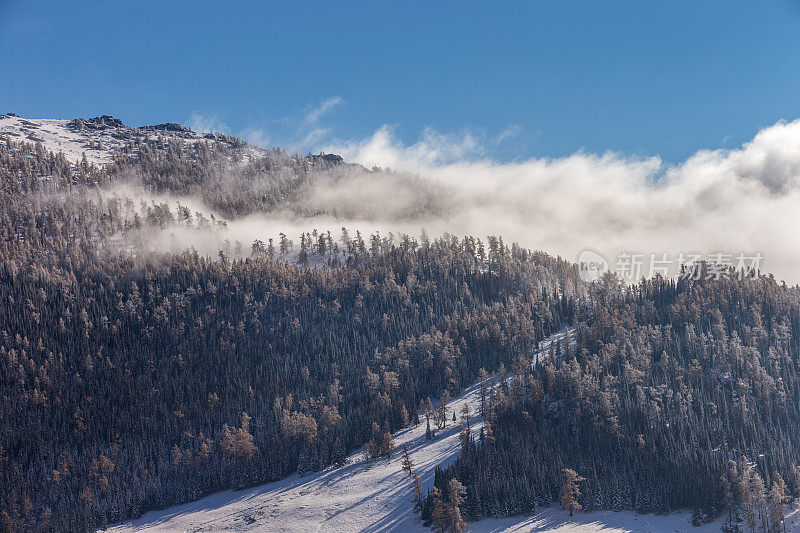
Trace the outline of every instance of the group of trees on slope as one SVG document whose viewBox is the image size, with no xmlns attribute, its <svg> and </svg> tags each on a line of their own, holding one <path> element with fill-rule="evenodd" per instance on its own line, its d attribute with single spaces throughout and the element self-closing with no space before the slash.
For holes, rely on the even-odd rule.
<svg viewBox="0 0 800 533">
<path fill-rule="evenodd" d="M 729 529 L 779 526 L 778 504 L 800 492 L 800 436 L 794 429 L 800 421 L 800 291 L 769 278 L 669 281 L 658 278 L 627 288 L 609 277 L 590 285 L 581 283 L 572 264 L 492 238 L 419 238 L 322 231 L 263 239 L 250 243 L 225 242 L 225 221 L 186 208 L 124 195 L 118 184 L 140 191 L 196 194 L 228 218 L 283 209 L 303 216 L 308 183 L 320 179 L 336 180 L 342 162 L 319 156 L 299 157 L 276 150 L 244 161 L 234 145 L 188 144 L 155 138 L 131 144 L 107 167 L 71 163 L 32 144 L 8 142 L 0 147 L 0 521 L 3 529 L 88 529 L 221 489 L 246 486 L 342 463 L 348 453 L 365 445 L 373 458 L 392 453 L 391 433 L 423 412 L 433 423 L 432 434 L 444 421 L 426 399 L 452 395 L 483 373 L 485 430 L 475 435 L 464 427 L 459 460 L 436 473 L 435 490 L 427 498 L 418 485 L 416 499 L 424 519 L 433 522 L 444 513 L 455 521 L 527 512 L 563 498 L 565 468 L 576 473 L 579 491 L 568 490 L 572 503 L 586 509 L 633 509 L 647 513 L 692 508 L 699 523 L 725 511 Z M 169 253 L 148 252 L 147 237 L 181 230 L 219 233 L 220 253 L 204 257 L 190 249 Z M 565 323 L 576 325 L 571 339 L 536 361 L 530 360 L 540 341 Z M 499 375 L 493 384 L 482 367 Z"/>
<path fill-rule="evenodd" d="M 114 241 L 137 225 L 168 229 L 186 223 L 178 217 L 148 215 L 125 207 L 126 200 L 109 202 L 102 188 L 121 179 L 134 163 L 98 168 L 44 152 L 39 145 L 8 143 L 0 148 L 0 410 L 0 527 L 10 530 L 86 530 L 222 489 L 242 487 L 342 463 L 348 453 L 371 441 L 376 425 L 383 436 L 410 422 L 423 399 L 457 391 L 474 380 L 480 367 L 493 368 L 534 350 L 544 336 L 575 318 L 586 292 L 569 263 L 489 238 L 485 246 L 479 239 L 387 237 L 320 233 L 300 236 L 301 250 L 325 268 L 308 268 L 255 243 L 240 256 L 203 257 L 192 251 L 156 255 L 113 245 Z"/>
<path fill-rule="evenodd" d="M 575 329 L 576 350 L 564 342 L 557 354 L 536 361 L 522 360 L 489 392 L 484 414 L 488 430 L 465 440 L 459 459 L 450 467 L 437 472 L 435 486 L 446 498 L 452 478 L 467 487 L 462 510 L 468 519 L 531 512 L 561 499 L 565 467 L 583 477 L 577 502 L 586 510 L 608 509 L 663 513 L 678 509 L 693 509 L 696 524 L 725 513 L 728 530 L 782 530 L 782 505 L 800 494 L 800 365 L 800 291 L 775 282 L 772 278 L 649 280 L 628 288 L 608 278 L 593 285 L 589 297 L 592 314 Z M 427 521 L 433 520 L 433 494 L 422 512 Z"/>
</svg>

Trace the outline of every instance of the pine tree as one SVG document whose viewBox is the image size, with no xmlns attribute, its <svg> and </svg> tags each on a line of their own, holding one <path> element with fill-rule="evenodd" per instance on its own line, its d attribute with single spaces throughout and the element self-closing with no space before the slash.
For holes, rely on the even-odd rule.
<svg viewBox="0 0 800 533">
<path fill-rule="evenodd" d="M 582 508 L 578 500 L 580 496 L 579 483 L 586 479 L 581 477 L 573 470 L 565 467 L 562 471 L 564 480 L 561 489 L 561 502 L 563 507 L 570 512 L 571 518 L 574 511 L 580 511 Z"/>
<path fill-rule="evenodd" d="M 441 492 L 439 488 L 434 485 L 430 495 L 431 495 L 432 503 L 433 507 L 431 516 L 432 520 L 432 529 L 441 533 L 445 533 L 448 527 L 448 517 L 447 510 L 441 497 Z"/>
<path fill-rule="evenodd" d="M 412 483 L 412 487 L 414 506 L 414 512 L 420 512 L 422 508 L 423 502 L 422 486 L 420 477 L 417 472 L 411 472 Z"/>
<path fill-rule="evenodd" d="M 448 482 L 448 498 L 446 508 L 448 526 L 451 533 L 462 533 L 466 527 L 466 523 L 463 519 L 461 512 L 461 507 L 465 501 L 466 489 L 457 479 L 453 478 Z"/>
<path fill-rule="evenodd" d="M 767 515 L 769 522 L 769 533 L 780 533 L 784 527 L 784 516 L 783 507 L 787 494 L 786 485 L 780 473 L 776 473 L 768 498 L 768 511 Z"/>
<path fill-rule="evenodd" d="M 404 444 L 402 449 L 403 455 L 402 468 L 406 471 L 409 476 L 411 476 L 414 464 L 412 460 L 406 444 Z"/>
</svg>

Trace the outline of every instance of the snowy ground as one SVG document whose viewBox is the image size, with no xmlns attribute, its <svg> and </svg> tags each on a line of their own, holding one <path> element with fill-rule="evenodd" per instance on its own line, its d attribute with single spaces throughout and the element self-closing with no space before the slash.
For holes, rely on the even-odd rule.
<svg viewBox="0 0 800 533">
<path fill-rule="evenodd" d="M 283 480 L 242 491 L 228 491 L 212 495 L 196 502 L 146 514 L 140 518 L 112 528 L 112 531 L 197 531 L 242 530 L 302 532 L 315 531 L 380 531 L 391 530 L 406 531 L 425 530 L 412 510 L 411 482 L 401 467 L 401 454 L 397 453 L 390 459 L 364 461 L 360 453 L 350 455 L 348 465 L 301 477 L 293 475 Z M 459 448 L 458 429 L 452 422 L 431 441 L 425 439 L 425 423 L 395 433 L 398 450 L 406 445 L 425 486 L 432 485 L 435 467 L 455 460 Z M 478 385 L 473 385 L 463 395 L 449 403 L 449 413 L 454 409 L 459 414 L 463 403 L 468 403 L 474 413 L 479 404 Z M 472 418 L 471 427 L 478 433 L 483 423 L 479 418 Z"/>
<path fill-rule="evenodd" d="M 542 532 L 565 533 L 640 533 L 684 533 L 719 533 L 725 520 L 724 515 L 713 522 L 697 527 L 691 526 L 691 512 L 678 512 L 667 515 L 644 515 L 626 511 L 621 512 L 601 511 L 586 513 L 576 513 L 574 517 L 569 517 L 569 513 L 559 508 L 551 507 L 542 509 L 538 514 L 532 517 L 515 517 L 499 519 L 488 519 L 471 523 L 469 529 L 470 533 L 515 533 Z M 800 533 L 800 518 L 797 508 L 787 509 L 785 524 L 787 533 Z"/>
<path fill-rule="evenodd" d="M 43 143 L 46 150 L 63 153 L 67 160 L 73 163 L 79 162 L 85 152 L 88 162 L 101 165 L 111 162 L 116 149 L 138 138 L 179 138 L 188 143 L 204 140 L 214 142 L 218 137 L 208 138 L 201 133 L 190 131 L 173 131 L 161 129 L 157 130 L 124 126 L 95 129 L 90 128 L 78 129 L 69 126 L 70 121 L 61 119 L 28 119 L 20 117 L 0 114 L 0 142 L 8 139 L 16 141 L 35 142 Z M 264 153 L 261 149 L 247 145 L 245 155 L 256 156 Z"/>
<path fill-rule="evenodd" d="M 67 160 L 75 163 L 81 160 L 83 153 L 86 153 L 88 161 L 97 164 L 105 164 L 112 160 L 112 147 L 117 146 L 121 142 L 102 132 L 97 131 L 89 132 L 78 132 L 67 127 L 69 120 L 47 119 L 27 119 L 19 117 L 5 116 L 0 116 L 0 140 L 7 138 L 15 141 L 38 142 L 43 143 L 45 148 L 50 151 L 63 153 Z M 97 141 L 101 142 L 103 149 L 97 149 L 96 145 Z"/>
<path fill-rule="evenodd" d="M 413 512 L 410 480 L 401 467 L 401 454 L 397 453 L 389 460 L 364 461 L 359 452 L 350 456 L 348 465 L 301 477 L 293 475 L 283 480 L 241 491 L 228 491 L 214 494 L 195 502 L 148 513 L 139 518 L 109 528 L 116 532 L 143 531 L 269 531 L 294 532 L 333 531 L 337 532 L 428 531 Z M 722 519 L 699 528 L 690 526 L 691 512 L 682 512 L 661 516 L 606 511 L 576 514 L 573 518 L 559 507 L 542 508 L 536 515 L 484 520 L 470 524 L 470 532 L 522 532 L 543 531 L 588 533 L 649 532 L 683 532 L 703 533 L 720 531 Z M 449 464 L 455 460 L 460 446 L 457 427 L 451 423 L 432 442 L 425 439 L 425 419 L 419 427 L 406 429 L 395 434 L 398 451 L 406 444 L 425 486 L 432 486 L 435 467 Z M 479 405 L 479 386 L 475 384 L 449 403 L 449 412 L 460 414 L 462 405 L 467 402 L 474 414 Z M 787 522 L 787 531 L 800 531 L 796 511 Z M 479 432 L 484 422 L 478 417 L 473 417 L 470 423 L 474 435 Z M 544 343 L 540 353 L 546 353 L 550 342 L 565 337 L 562 331 Z"/>
<path fill-rule="evenodd" d="M 533 517 L 515 517 L 499 519 L 486 519 L 479 522 L 471 523 L 469 531 L 473 533 L 492 533 L 496 532 L 517 533 L 537 532 L 572 533 L 589 533 L 600 532 L 604 533 L 651 532 L 666 533 L 674 532 L 707 533 L 720 533 L 723 519 L 698 527 L 691 527 L 691 512 L 680 512 L 667 515 L 641 515 L 626 511 L 622 512 L 602 511 L 587 513 L 577 513 L 572 518 L 566 510 L 554 507 L 549 507 L 543 509 Z"/>
</svg>

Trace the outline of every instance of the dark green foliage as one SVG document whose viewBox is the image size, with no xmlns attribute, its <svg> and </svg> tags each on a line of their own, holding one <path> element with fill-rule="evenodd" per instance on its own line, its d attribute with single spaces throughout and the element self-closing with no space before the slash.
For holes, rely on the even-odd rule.
<svg viewBox="0 0 800 533">
<path fill-rule="evenodd" d="M 470 518 L 528 512 L 538 504 L 557 503 L 562 468 L 571 468 L 586 478 L 579 501 L 585 509 L 624 509 L 660 513 L 681 508 L 693 510 L 697 523 L 718 515 L 727 501 L 733 515 L 739 514 L 737 486 L 750 459 L 769 489 L 778 473 L 790 480 L 800 459 L 800 366 L 798 344 L 800 337 L 800 291 L 766 278 L 667 282 L 658 278 L 628 289 L 607 281 L 596 286 L 590 296 L 593 312 L 577 331 L 578 349 L 559 353 L 555 365 L 547 358 L 511 373 L 510 383 L 524 383 L 524 391 L 515 401 L 513 393 L 494 397 L 490 417 L 495 443 L 473 445 L 452 467 L 437 475 L 437 486 L 444 490 L 448 479 L 456 477 L 468 488 L 465 511 Z M 789 487 L 797 495 L 800 486 Z"/>
<path fill-rule="evenodd" d="M 479 369 L 508 365 L 521 353 L 531 353 L 541 338 L 571 319 L 581 290 L 573 266 L 542 254 L 500 246 L 488 263 L 477 256 L 479 241 L 448 237 L 420 244 L 409 238 L 342 238 L 342 250 L 306 235 L 307 254 L 328 268 L 303 268 L 257 250 L 252 258 L 224 252 L 212 259 L 190 252 L 172 254 L 130 253 L 108 244 L 133 228 L 173 228 L 185 223 L 168 206 L 148 205 L 143 216 L 126 207 L 127 200 L 106 201 L 94 188 L 122 181 L 134 162 L 104 168 L 70 164 L 29 145 L 0 146 L 0 303 L 0 518 L 8 528 L 71 530 L 89 529 L 164 506 L 192 500 L 214 490 L 237 488 L 277 479 L 296 469 L 305 472 L 342 463 L 346 455 L 370 440 L 373 422 L 385 433 L 403 424 L 403 409 L 448 390 L 453 394 L 475 379 Z M 172 186 L 173 175 L 163 163 L 157 169 L 139 168 L 160 186 Z M 207 168 L 202 162 L 182 182 Z"/>
</svg>

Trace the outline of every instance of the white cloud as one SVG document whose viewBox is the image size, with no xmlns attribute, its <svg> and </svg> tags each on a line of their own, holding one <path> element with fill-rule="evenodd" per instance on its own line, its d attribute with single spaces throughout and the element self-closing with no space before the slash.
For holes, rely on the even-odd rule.
<svg viewBox="0 0 800 533">
<path fill-rule="evenodd" d="M 414 226 L 461 235 L 495 235 L 574 260 L 582 249 L 592 248 L 612 258 L 622 251 L 677 254 L 681 252 L 760 252 L 765 256 L 764 267 L 783 279 L 800 282 L 800 182 L 800 120 L 778 123 L 762 130 L 750 141 L 735 150 L 701 150 L 679 165 L 665 165 L 658 157 L 636 158 L 613 153 L 601 155 L 578 153 L 559 159 L 535 158 L 515 163 L 498 163 L 484 157 L 480 143 L 468 133 L 449 137 L 427 129 L 416 143 L 406 146 L 393 136 L 391 127 L 384 126 L 366 140 L 329 146 L 325 149 L 370 167 L 381 166 L 421 175 L 436 187 L 430 189 L 429 210 L 420 213 L 402 202 L 418 202 L 420 197 L 407 193 L 408 183 L 398 179 L 394 183 L 362 188 L 341 196 L 329 191 L 333 198 L 347 198 L 347 202 L 370 204 L 369 218 L 377 226 L 413 231 Z M 418 212 L 414 221 L 386 214 Z"/>
<path fill-rule="evenodd" d="M 210 115 L 193 112 L 190 118 L 190 126 L 193 131 L 202 133 L 217 132 L 230 135 L 230 128 L 217 116 L 212 114 Z"/>
<path fill-rule="evenodd" d="M 405 144 L 396 137 L 393 126 L 382 126 L 372 136 L 358 141 L 326 143 L 331 128 L 312 123 L 342 101 L 333 97 L 309 113 L 290 121 L 296 142 L 273 138 L 273 143 L 295 150 L 319 148 L 370 168 L 375 166 L 394 169 L 395 173 L 370 173 L 342 167 L 310 184 L 301 201 L 283 213 L 231 222 L 231 229 L 248 227 L 242 242 L 268 228 L 337 230 L 344 225 L 367 233 L 377 230 L 417 234 L 423 226 L 430 234 L 449 232 L 458 235 L 502 235 L 505 240 L 575 260 L 582 249 L 597 250 L 613 262 L 619 252 L 666 253 L 673 257 L 682 252 L 762 253 L 765 269 L 790 282 L 800 282 L 800 186 L 800 120 L 777 123 L 758 132 L 750 141 L 735 149 L 701 150 L 679 164 L 669 165 L 657 157 L 639 158 L 616 153 L 594 154 L 579 152 L 564 158 L 536 158 L 503 164 L 488 157 L 484 144 L 495 145 L 516 133 L 513 127 L 492 138 L 467 131 L 446 135 L 427 127 L 415 143 Z M 194 114 L 192 126 L 200 131 L 225 128 L 217 118 Z M 264 147 L 271 141 L 263 129 L 252 129 L 242 136 Z"/>
<path fill-rule="evenodd" d="M 309 124 L 316 124 L 322 116 L 323 116 L 331 110 L 336 107 L 344 104 L 344 100 L 339 96 L 335 96 L 325 100 L 318 106 L 307 113 L 304 119 L 305 122 Z"/>
<path fill-rule="evenodd" d="M 272 142 L 269 136 L 267 135 L 265 130 L 260 128 L 251 128 L 243 131 L 240 135 L 241 137 L 253 145 L 264 148 L 268 148 L 273 146 Z"/>
<path fill-rule="evenodd" d="M 243 130 L 238 135 L 252 144 L 265 148 L 279 146 L 290 152 L 314 151 L 328 137 L 332 129 L 319 123 L 335 107 L 345 104 L 341 96 L 333 96 L 325 100 L 317 106 L 290 116 L 268 121 L 268 126 L 257 125 Z M 207 131 L 211 130 L 229 133 L 229 129 L 214 116 L 205 116 L 194 113 L 192 117 L 192 128 L 198 131 Z"/>
<path fill-rule="evenodd" d="M 302 141 L 302 146 L 313 146 L 321 140 L 328 134 L 330 130 L 326 128 L 316 128 L 306 134 Z"/>
<path fill-rule="evenodd" d="M 505 141 L 505 140 L 517 137 L 522 131 L 522 127 L 518 125 L 509 125 L 501 132 L 494 138 L 495 145 L 499 145 Z"/>
<path fill-rule="evenodd" d="M 391 168 L 397 170 L 422 173 L 433 168 L 439 168 L 484 154 L 484 148 L 475 136 L 469 132 L 453 135 L 441 134 L 429 127 L 424 130 L 418 142 L 409 146 L 404 146 L 394 137 L 394 126 L 384 125 L 367 140 L 327 145 L 324 151 L 341 154 L 349 161 L 358 162 L 368 167 L 378 166 Z"/>
</svg>

